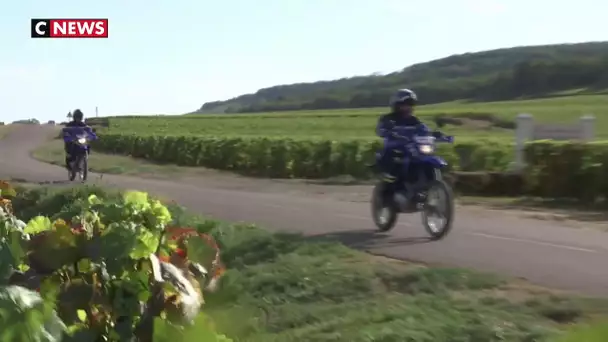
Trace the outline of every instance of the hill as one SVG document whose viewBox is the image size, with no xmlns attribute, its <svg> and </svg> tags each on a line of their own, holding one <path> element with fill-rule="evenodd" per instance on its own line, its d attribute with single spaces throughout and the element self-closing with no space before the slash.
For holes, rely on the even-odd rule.
<svg viewBox="0 0 608 342">
<path fill-rule="evenodd" d="M 261 89 L 253 94 L 242 95 L 230 100 L 207 102 L 195 113 L 228 113 L 348 108 L 379 107 L 386 106 L 389 96 L 395 89 L 405 87 L 413 88 L 419 93 L 424 104 L 438 103 L 456 100 L 493 101 L 550 96 L 556 93 L 575 89 L 580 93 L 592 93 L 608 88 L 608 42 L 592 42 L 586 43 L 519 47 L 456 55 L 410 66 L 400 71 L 385 75 L 359 76 L 328 81 L 282 85 Z"/>
</svg>

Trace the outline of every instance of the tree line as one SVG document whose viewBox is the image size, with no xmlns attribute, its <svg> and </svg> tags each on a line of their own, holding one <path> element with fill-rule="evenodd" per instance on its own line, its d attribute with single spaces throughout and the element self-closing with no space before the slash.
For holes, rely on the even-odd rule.
<svg viewBox="0 0 608 342">
<path fill-rule="evenodd" d="M 33 119 L 28 119 L 13 121 L 12 124 L 30 124 L 39 125 L 40 123 L 40 121 L 35 118 L 31 118 Z"/>
<path fill-rule="evenodd" d="M 608 88 L 608 42 L 511 48 L 452 56 L 426 63 L 417 64 L 395 73 L 384 75 L 361 76 L 332 81 L 326 81 L 279 86 L 262 89 L 254 94 L 243 95 L 227 101 L 215 101 L 206 103 L 199 109 L 199 113 L 213 112 L 240 113 L 275 111 L 376 107 L 386 106 L 390 96 L 396 89 L 406 87 L 414 89 L 419 95 L 422 104 L 427 104 L 466 99 L 477 101 L 491 101 L 552 96 L 559 92 L 574 89 L 583 89 L 589 93 Z"/>
</svg>

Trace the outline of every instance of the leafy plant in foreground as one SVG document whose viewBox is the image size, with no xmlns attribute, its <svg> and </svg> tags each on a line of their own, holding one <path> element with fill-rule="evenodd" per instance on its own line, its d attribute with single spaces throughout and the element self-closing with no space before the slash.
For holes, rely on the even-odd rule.
<svg viewBox="0 0 608 342">
<path fill-rule="evenodd" d="M 34 217 L 26 224 L 13 216 L 9 200 L 4 197 L 0 209 L 0 277 L 4 287 L 0 288 L 0 341 L 163 341 L 162 336 L 170 331 L 172 341 L 184 340 L 195 331 L 200 335 L 201 328 L 210 337 L 202 341 L 221 341 L 224 337 L 216 335 L 207 324 L 192 326 L 201 319 L 200 309 L 204 302 L 203 291 L 213 289 L 224 270 L 219 257 L 219 250 L 212 238 L 188 228 L 167 228 L 172 216 L 165 206 L 142 192 L 130 191 L 115 201 L 104 201 L 93 194 L 79 204 L 81 211 L 76 214 L 66 211 L 57 213 L 54 220 L 43 216 Z M 9 186 L 2 183 L 2 195 L 10 195 Z"/>
</svg>

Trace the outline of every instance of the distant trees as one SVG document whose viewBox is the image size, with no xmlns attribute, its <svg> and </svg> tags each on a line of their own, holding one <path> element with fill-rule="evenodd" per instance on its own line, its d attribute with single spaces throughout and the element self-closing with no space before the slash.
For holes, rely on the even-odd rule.
<svg viewBox="0 0 608 342">
<path fill-rule="evenodd" d="M 370 107 L 386 106 L 388 99 L 392 92 L 401 87 L 408 87 L 416 90 L 422 102 L 428 104 L 463 99 L 483 101 L 504 100 L 525 97 L 551 96 L 555 92 L 583 88 L 590 92 L 608 88 L 608 42 L 523 47 L 457 55 L 408 67 L 401 71 L 385 75 L 360 76 L 332 81 L 325 81 L 278 86 L 262 89 L 254 94 L 243 95 L 227 101 L 216 101 L 205 103 L 198 112 L 218 112 L 245 113 L 250 112 Z"/>
<path fill-rule="evenodd" d="M 40 123 L 37 119 L 33 118 L 31 119 L 23 120 L 13 121 L 12 124 L 32 124 L 39 125 Z"/>
</svg>

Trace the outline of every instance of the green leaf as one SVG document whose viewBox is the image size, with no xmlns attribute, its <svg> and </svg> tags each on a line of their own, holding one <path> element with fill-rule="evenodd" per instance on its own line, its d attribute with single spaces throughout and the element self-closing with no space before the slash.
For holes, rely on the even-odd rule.
<svg viewBox="0 0 608 342">
<path fill-rule="evenodd" d="M 12 272 L 17 266 L 16 261 L 13 257 L 11 251 L 10 253 L 10 248 L 6 242 L 1 242 L 0 245 L 0 284 L 6 284 Z"/>
<path fill-rule="evenodd" d="M 92 267 L 91 261 L 88 259 L 82 259 L 78 261 L 77 266 L 79 271 L 82 272 L 87 272 L 91 271 Z"/>
<path fill-rule="evenodd" d="M 94 194 L 93 194 L 89 196 L 87 200 L 90 205 L 95 205 L 100 204 L 103 202 Z"/>
<path fill-rule="evenodd" d="M 79 319 L 81 322 L 85 322 L 87 318 L 87 315 L 85 311 L 83 310 L 77 310 L 77 315 Z"/>
<path fill-rule="evenodd" d="M 143 270 L 138 272 L 130 273 L 128 279 L 122 279 L 122 287 L 124 291 L 134 295 L 141 301 L 144 302 L 148 300 L 151 294 L 149 284 L 149 274 Z"/>
<path fill-rule="evenodd" d="M 9 286 L 5 287 L 0 287 L 0 325 L 0 341 L 26 341 L 57 342 L 61 341 L 61 336 L 66 331 L 66 326 L 57 316 L 50 305 L 42 301 L 38 294 L 22 287 L 16 286 Z"/>
<path fill-rule="evenodd" d="M 22 244 L 26 241 L 22 238 L 24 237 L 22 233 L 17 231 L 14 231 L 9 234 L 9 247 L 12 255 L 15 260 L 22 260 L 26 254 Z"/>
<path fill-rule="evenodd" d="M 77 342 L 94 341 L 98 339 L 98 334 L 94 331 L 89 329 L 85 324 L 81 323 L 75 323 L 67 328 L 67 336 L 60 342 Z"/>
<path fill-rule="evenodd" d="M 172 218 L 170 213 L 167 207 L 163 205 L 160 201 L 156 200 L 155 200 L 151 202 L 151 211 L 152 215 L 156 218 L 156 223 L 163 225 L 165 225 L 171 222 Z"/>
<path fill-rule="evenodd" d="M 59 279 L 53 279 L 52 277 L 48 277 L 41 281 L 40 286 L 40 294 L 44 300 L 55 302 L 61 290 L 61 283 Z"/>
<path fill-rule="evenodd" d="M 150 205 L 148 199 L 148 194 L 144 192 L 134 191 L 128 191 L 124 193 L 123 198 L 125 204 L 131 205 L 140 210 L 147 209 Z"/>
<path fill-rule="evenodd" d="M 122 270 L 124 266 L 124 260 L 129 257 L 130 253 L 134 249 L 138 242 L 138 234 L 134 227 L 131 227 L 131 223 L 120 222 L 122 223 L 113 223 L 107 226 L 103 234 L 100 238 L 99 244 L 100 248 L 100 256 L 105 260 L 109 274 L 113 274 Z"/>
<path fill-rule="evenodd" d="M 38 216 L 33 218 L 32 218 L 27 224 L 24 230 L 24 233 L 29 234 L 36 234 L 42 232 L 47 231 L 52 229 L 52 224 L 49 218 L 42 216 Z"/>
<path fill-rule="evenodd" d="M 138 259 L 147 258 L 151 254 L 155 252 L 159 244 L 160 239 L 151 232 L 146 230 L 142 230 L 137 238 L 137 241 L 129 256 L 134 259 Z"/>
</svg>

